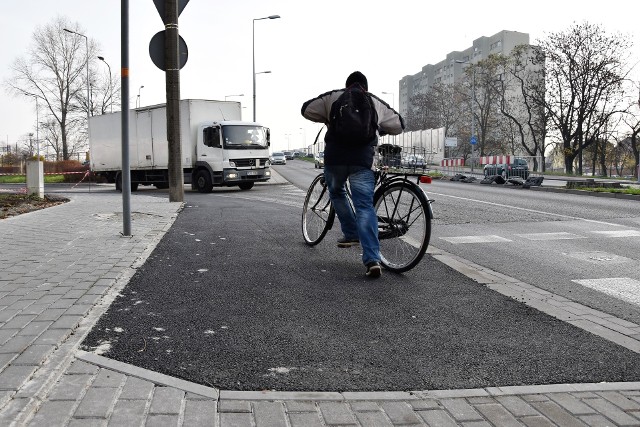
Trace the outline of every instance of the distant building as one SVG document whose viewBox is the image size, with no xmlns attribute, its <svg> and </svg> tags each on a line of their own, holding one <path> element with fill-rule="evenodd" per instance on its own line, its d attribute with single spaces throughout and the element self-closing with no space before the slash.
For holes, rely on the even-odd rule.
<svg viewBox="0 0 640 427">
<path fill-rule="evenodd" d="M 418 94 L 426 94 L 435 83 L 453 84 L 459 81 L 464 75 L 465 62 L 474 63 L 487 58 L 490 54 L 503 54 L 507 55 L 518 45 L 529 44 L 529 35 L 525 33 L 504 30 L 488 37 L 481 37 L 475 40 L 472 46 L 462 51 L 454 51 L 447 54 L 446 58 L 436 64 L 425 65 L 417 74 L 405 76 L 399 81 L 399 112 L 404 117 L 408 117 L 408 113 L 412 108 L 411 99 Z"/>
</svg>

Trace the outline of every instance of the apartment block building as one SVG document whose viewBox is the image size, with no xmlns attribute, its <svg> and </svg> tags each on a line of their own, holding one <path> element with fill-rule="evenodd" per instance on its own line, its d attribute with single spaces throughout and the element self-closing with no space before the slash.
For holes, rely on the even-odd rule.
<svg viewBox="0 0 640 427">
<path fill-rule="evenodd" d="M 420 94 L 426 94 L 433 85 L 438 83 L 447 84 L 454 84 L 464 76 L 465 63 L 475 63 L 486 58 L 492 54 L 503 54 L 508 55 L 514 47 L 524 44 L 529 44 L 529 34 L 520 32 L 504 30 L 490 36 L 484 36 L 474 40 L 472 46 L 462 51 L 453 51 L 447 54 L 445 59 L 435 64 L 426 65 L 416 74 L 403 77 L 399 83 L 399 112 L 404 118 L 412 108 L 410 102 L 414 96 Z"/>
</svg>

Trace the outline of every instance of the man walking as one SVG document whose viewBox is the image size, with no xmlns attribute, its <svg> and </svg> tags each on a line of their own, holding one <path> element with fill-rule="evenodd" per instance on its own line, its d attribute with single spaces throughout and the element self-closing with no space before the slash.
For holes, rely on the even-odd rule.
<svg viewBox="0 0 640 427">
<path fill-rule="evenodd" d="M 338 241 L 338 247 L 345 248 L 360 244 L 363 251 L 362 260 L 366 267 L 366 276 L 376 278 L 381 274 L 377 216 L 373 204 L 373 199 L 375 184 L 374 163 L 375 153 L 379 135 L 389 134 L 394 135 L 400 134 L 404 128 L 404 122 L 401 116 L 386 103 L 368 91 L 368 83 L 366 77 L 358 70 L 348 76 L 344 89 L 338 89 L 327 92 L 304 103 L 301 112 L 306 119 L 327 125 L 324 154 L 324 175 L 332 204 L 338 217 L 343 235 Z M 349 180 L 352 201 L 355 209 L 355 214 L 349 204 L 346 193 L 346 184 Z"/>
</svg>

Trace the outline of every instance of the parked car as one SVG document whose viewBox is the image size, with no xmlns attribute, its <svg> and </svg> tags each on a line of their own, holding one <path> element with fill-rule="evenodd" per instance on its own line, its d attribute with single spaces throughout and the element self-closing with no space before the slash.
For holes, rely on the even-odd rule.
<svg viewBox="0 0 640 427">
<path fill-rule="evenodd" d="M 323 152 L 319 152 L 314 156 L 314 160 L 315 168 L 323 168 L 324 166 L 324 154 Z"/>
<path fill-rule="evenodd" d="M 292 151 L 285 151 L 283 152 L 286 158 L 286 160 L 292 160 L 294 159 L 294 155 Z"/>
<path fill-rule="evenodd" d="M 274 152 L 271 156 L 271 164 L 274 165 L 279 164 L 286 165 L 287 161 L 287 159 L 284 153 L 282 152 Z"/>
<path fill-rule="evenodd" d="M 500 175 L 506 179 L 511 177 L 516 176 L 526 179 L 529 177 L 529 169 L 527 161 L 523 159 L 515 159 L 509 164 L 493 164 L 484 166 L 484 176 L 487 177 L 487 176 Z"/>
<path fill-rule="evenodd" d="M 423 169 L 427 166 L 424 157 L 421 155 L 408 155 L 402 159 L 402 167 L 416 169 Z"/>
<path fill-rule="evenodd" d="M 378 161 L 381 166 L 385 166 L 395 168 L 401 167 L 402 163 L 402 157 L 401 153 L 402 149 L 400 146 L 389 144 L 380 144 L 377 150 L 379 154 L 378 157 Z"/>
</svg>

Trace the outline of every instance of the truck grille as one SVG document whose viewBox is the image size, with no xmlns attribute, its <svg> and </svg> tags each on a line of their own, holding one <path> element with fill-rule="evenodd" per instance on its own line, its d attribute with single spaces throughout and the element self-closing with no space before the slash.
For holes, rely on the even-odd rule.
<svg viewBox="0 0 640 427">
<path fill-rule="evenodd" d="M 258 166 L 258 161 L 260 167 L 264 167 L 265 164 L 268 159 L 266 158 L 246 158 L 244 159 L 232 159 L 232 160 L 236 165 L 236 167 L 253 167 Z"/>
</svg>

